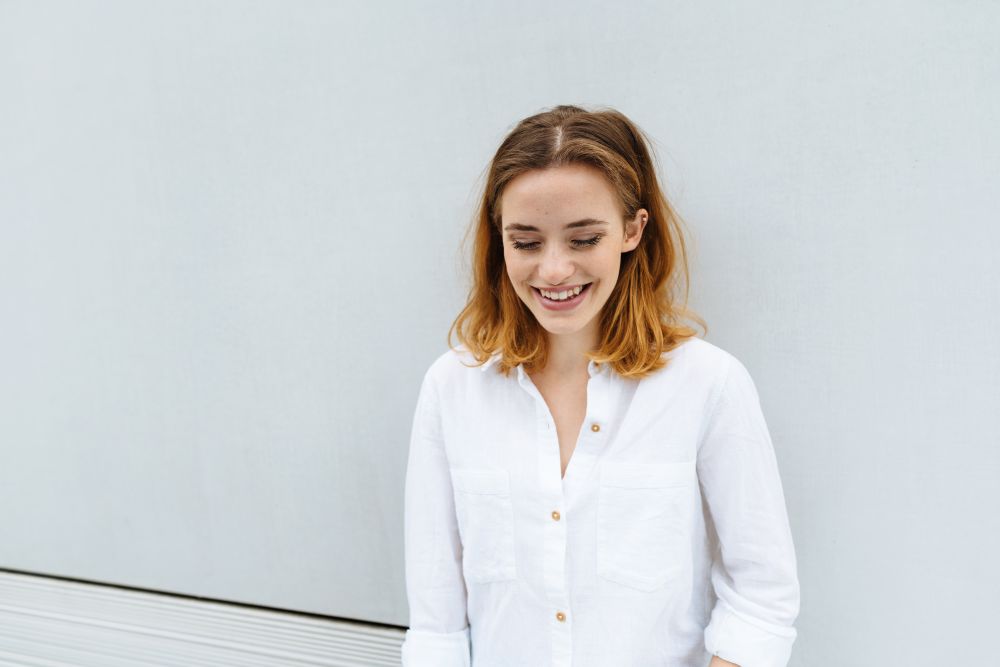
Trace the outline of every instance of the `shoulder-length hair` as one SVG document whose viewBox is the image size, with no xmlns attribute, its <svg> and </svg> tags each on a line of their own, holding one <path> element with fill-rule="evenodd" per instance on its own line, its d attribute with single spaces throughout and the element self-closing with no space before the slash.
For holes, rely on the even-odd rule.
<svg viewBox="0 0 1000 667">
<path fill-rule="evenodd" d="M 601 169 L 620 198 L 624 220 L 632 219 L 641 207 L 648 211 L 648 220 L 638 247 L 623 255 L 618 281 L 599 316 L 600 343 L 597 349 L 586 356 L 597 364 L 607 363 L 623 377 L 642 378 L 667 365 L 662 355 L 698 333 L 681 321 L 686 318 L 700 324 L 705 335 L 708 327 L 702 318 L 688 308 L 688 269 L 681 219 L 668 202 L 659 185 L 645 134 L 623 114 L 613 109 L 589 111 L 577 106 L 561 105 L 521 120 L 502 142 L 488 167 L 488 176 L 477 211 L 464 239 L 474 232 L 472 282 L 466 304 L 449 329 L 446 341 L 451 349 L 453 333 L 481 365 L 496 353 L 500 355 L 498 368 L 505 376 L 520 363 L 529 371 L 545 368 L 548 354 L 547 334 L 513 289 L 505 267 L 499 205 L 504 188 L 517 176 L 528 171 L 581 163 Z"/>
</svg>

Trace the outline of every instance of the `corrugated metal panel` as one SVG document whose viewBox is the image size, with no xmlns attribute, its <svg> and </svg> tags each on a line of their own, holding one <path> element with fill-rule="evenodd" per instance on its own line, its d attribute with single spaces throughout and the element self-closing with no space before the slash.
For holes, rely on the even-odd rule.
<svg viewBox="0 0 1000 667">
<path fill-rule="evenodd" d="M 24 667 L 134 667 L 144 665 L 159 667 L 241 667 L 310 666 L 359 667 L 400 665 L 400 648 L 405 630 L 310 617 L 221 603 L 15 573 L 0 572 L 0 665 Z"/>
</svg>

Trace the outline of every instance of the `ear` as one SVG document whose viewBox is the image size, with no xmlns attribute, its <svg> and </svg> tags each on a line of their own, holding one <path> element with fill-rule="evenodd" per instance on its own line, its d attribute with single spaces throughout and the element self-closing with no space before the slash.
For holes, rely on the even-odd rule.
<svg viewBox="0 0 1000 667">
<path fill-rule="evenodd" d="M 639 208 L 632 219 L 626 221 L 625 231 L 625 235 L 622 246 L 622 252 L 627 252 L 635 249 L 638 245 L 649 216 L 648 211 L 643 208 Z"/>
</svg>

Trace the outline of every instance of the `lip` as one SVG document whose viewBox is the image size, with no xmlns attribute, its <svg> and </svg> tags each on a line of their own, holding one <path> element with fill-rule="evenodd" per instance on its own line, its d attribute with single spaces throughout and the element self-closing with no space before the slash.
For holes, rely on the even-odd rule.
<svg viewBox="0 0 1000 667">
<path fill-rule="evenodd" d="M 581 303 L 582 303 L 588 294 L 593 283 L 586 284 L 581 292 L 576 296 L 563 302 L 554 302 L 542 296 L 538 288 L 532 286 L 532 290 L 536 298 L 541 305 L 548 310 L 557 311 L 565 311 L 574 309 Z M 566 291 L 573 288 L 563 287 L 558 291 Z"/>
</svg>

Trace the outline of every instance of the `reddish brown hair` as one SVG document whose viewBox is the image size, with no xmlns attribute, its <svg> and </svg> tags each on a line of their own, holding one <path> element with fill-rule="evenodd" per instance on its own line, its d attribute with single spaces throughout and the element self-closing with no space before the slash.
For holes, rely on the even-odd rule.
<svg viewBox="0 0 1000 667">
<path fill-rule="evenodd" d="M 646 135 L 623 114 L 613 109 L 588 111 L 576 106 L 561 105 L 521 120 L 502 142 L 489 166 L 487 179 L 476 215 L 466 235 L 474 234 L 472 281 L 467 303 L 448 331 L 447 342 L 450 348 L 453 331 L 481 365 L 495 352 L 503 353 L 497 368 L 505 375 L 520 362 L 529 371 L 545 368 L 549 342 L 543 328 L 515 292 L 505 268 L 499 206 L 504 188 L 517 176 L 528 171 L 579 163 L 590 165 L 602 171 L 620 198 L 624 223 L 644 207 L 650 215 L 637 248 L 622 255 L 619 279 L 599 316 L 600 341 L 598 349 L 586 356 L 597 363 L 607 363 L 623 377 L 641 378 L 667 365 L 661 356 L 698 332 L 681 322 L 685 318 L 695 321 L 707 333 L 706 322 L 687 307 L 688 269 L 681 219 L 661 192 Z"/>
</svg>

